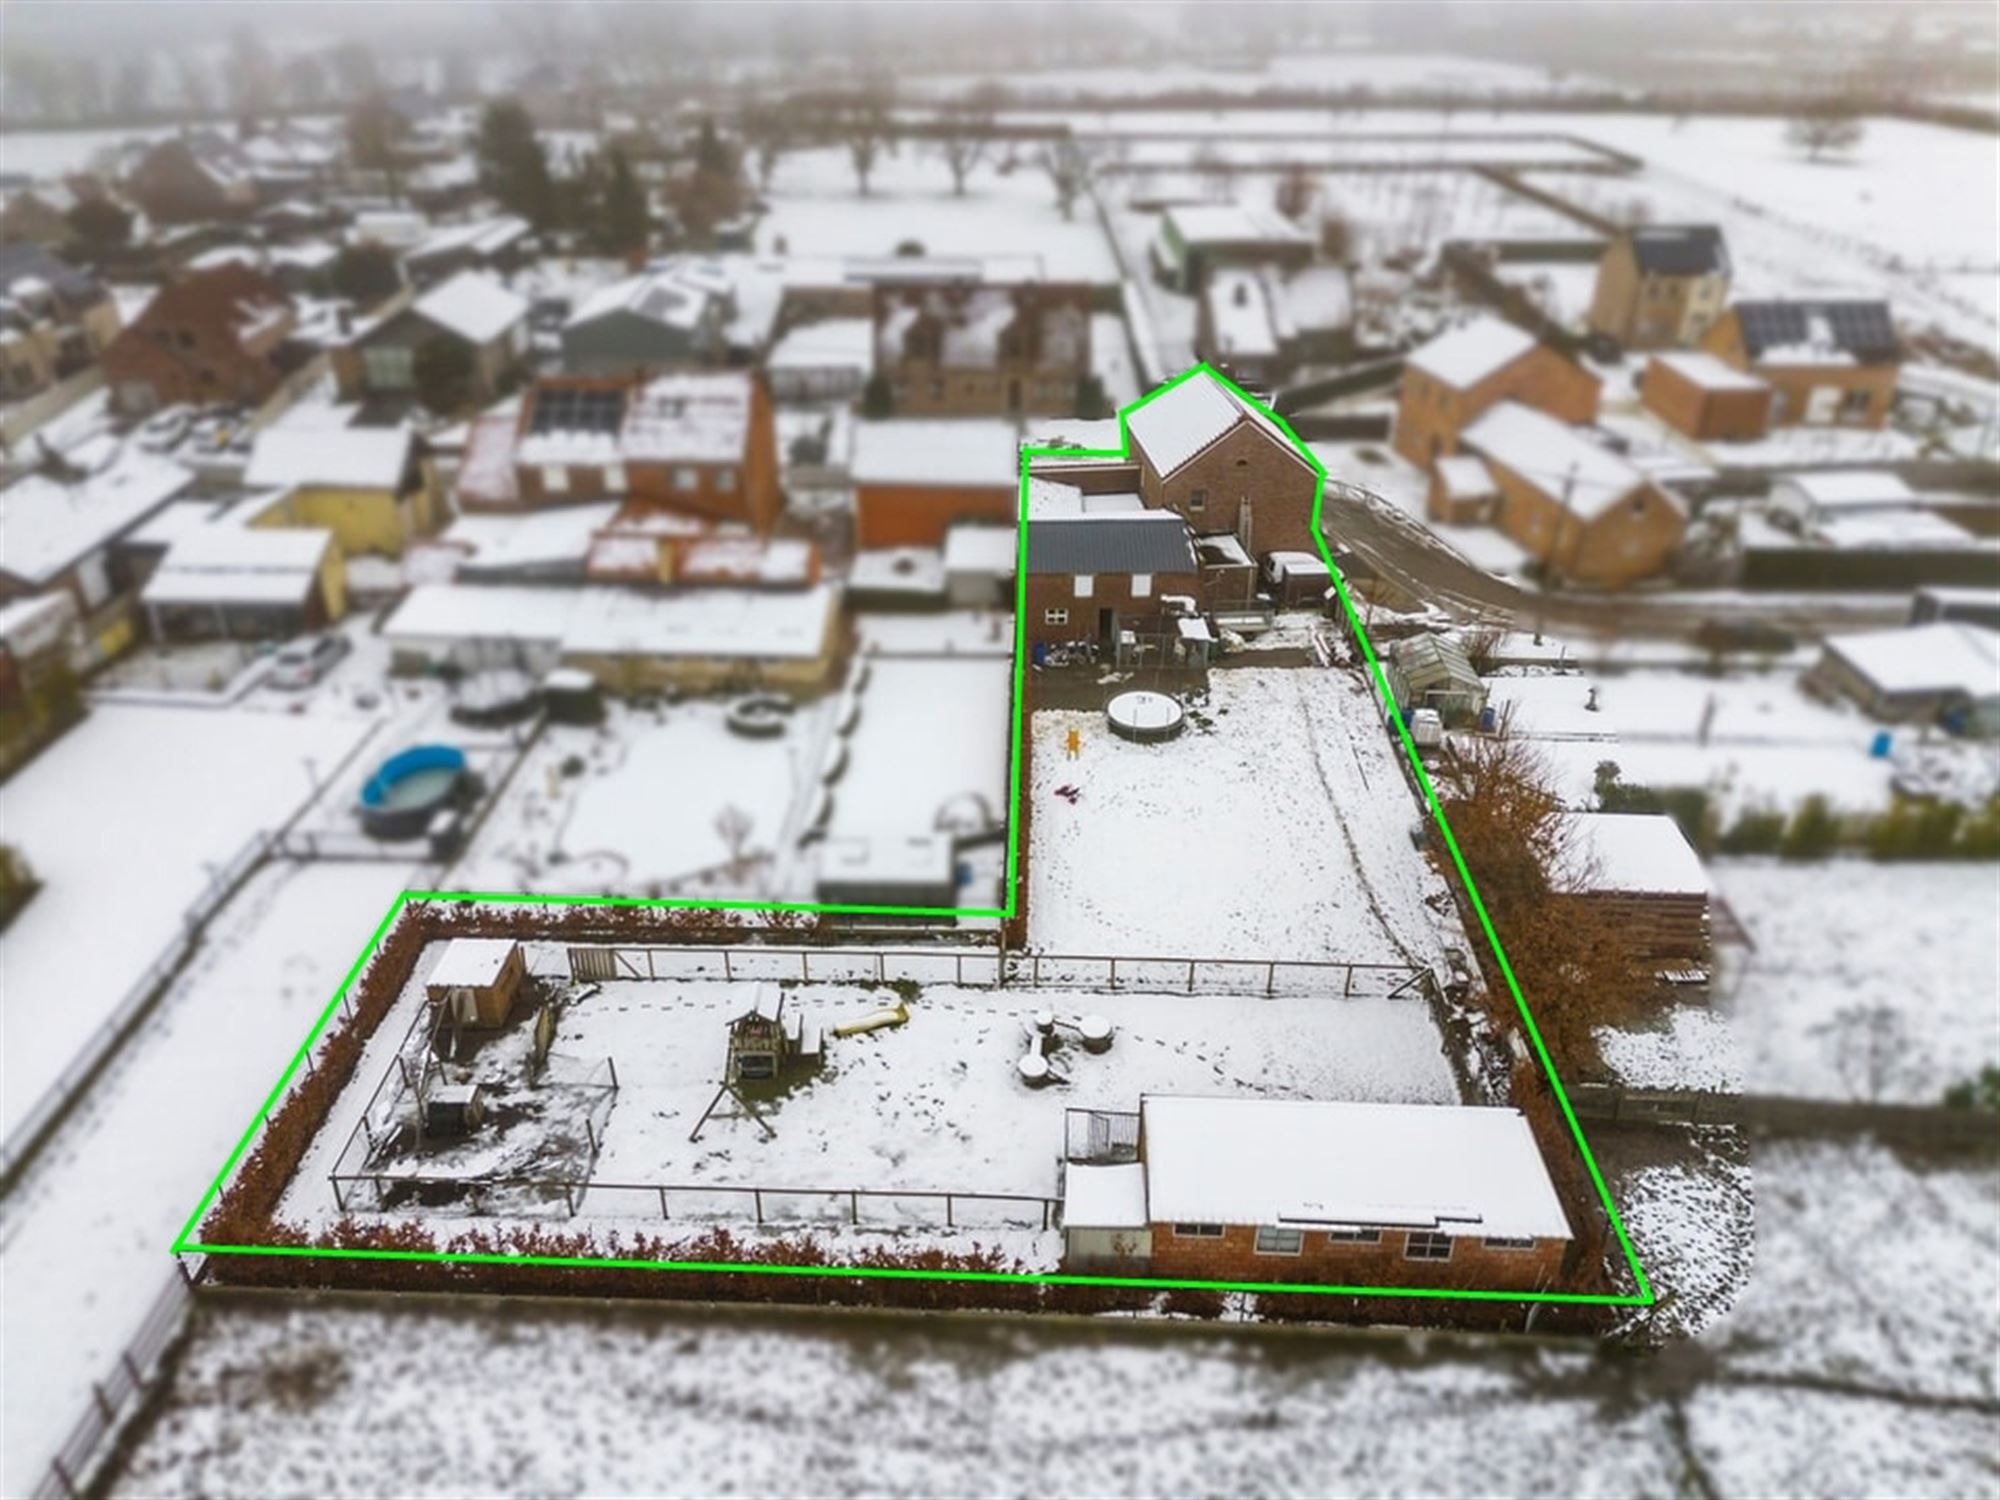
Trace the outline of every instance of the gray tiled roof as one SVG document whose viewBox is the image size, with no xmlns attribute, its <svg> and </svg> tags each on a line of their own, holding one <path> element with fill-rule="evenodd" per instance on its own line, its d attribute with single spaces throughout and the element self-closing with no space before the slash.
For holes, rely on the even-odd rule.
<svg viewBox="0 0 2000 1500">
<path fill-rule="evenodd" d="M 1028 570 L 1030 574 L 1069 573 L 1195 573 L 1194 553 L 1184 520 L 1169 510 L 1046 519 L 1028 523 Z"/>
<path fill-rule="evenodd" d="M 1632 230 L 1632 243 L 1635 259 L 1643 272 L 1671 276 L 1692 276 L 1730 273 L 1730 263 L 1721 231 L 1713 225 L 1647 225 Z"/>
</svg>

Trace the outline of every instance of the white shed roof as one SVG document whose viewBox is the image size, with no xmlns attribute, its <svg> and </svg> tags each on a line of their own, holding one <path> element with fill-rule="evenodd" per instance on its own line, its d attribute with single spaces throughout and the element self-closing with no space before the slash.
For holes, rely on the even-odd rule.
<svg viewBox="0 0 2000 1500">
<path fill-rule="evenodd" d="M 465 270 L 440 284 L 413 303 L 415 313 L 474 344 L 486 344 L 500 337 L 528 316 L 530 304 L 492 276 Z"/>
<path fill-rule="evenodd" d="M 406 428 L 373 428 L 339 427 L 324 429 L 278 426 L 259 433 L 245 469 L 244 483 L 254 488 L 287 488 L 300 486 L 396 491 L 408 465 L 414 435 Z"/>
<path fill-rule="evenodd" d="M 1146 1166 L 1136 1163 L 1108 1165 L 1068 1164 L 1064 1170 L 1063 1224 L 1066 1229 L 1133 1229 L 1147 1226 Z"/>
<path fill-rule="evenodd" d="M 1906 507 L 1915 503 L 1917 497 L 1904 480 L 1894 472 L 1871 470 L 1847 470 L 1843 471 L 1797 473 L 1781 476 L 1775 487 L 1780 494 L 1791 492 L 1808 503 L 1814 510 Z"/>
<path fill-rule="evenodd" d="M 1582 872 L 1588 865 L 1588 887 L 1591 891 L 1660 895 L 1706 895 L 1711 885 L 1698 857 L 1672 817 L 1662 814 L 1586 813 L 1572 814 L 1568 820 L 1566 854 Z"/>
<path fill-rule="evenodd" d="M 426 981 L 431 986 L 466 986 L 484 988 L 496 982 L 509 958 L 519 945 L 514 939 L 468 938 L 451 939 Z"/>
<path fill-rule="evenodd" d="M 1482 1107 L 1150 1096 L 1141 1101 L 1150 1222 L 1320 1226 L 1403 1226 L 1462 1234 L 1567 1239 L 1571 1231 L 1526 1120 L 1516 1109 Z"/>
<path fill-rule="evenodd" d="M 913 485 L 1016 489 L 1020 480 L 1016 427 L 1007 421 L 983 418 L 867 421 L 856 424 L 850 472 L 856 484 Z"/>
<path fill-rule="evenodd" d="M 1976 701 L 2000 698 L 2000 634 L 1970 622 L 1943 621 L 1917 626 L 1833 636 L 1826 641 L 1826 650 L 1846 662 L 1879 691 L 1892 694 L 1960 691 Z"/>
</svg>

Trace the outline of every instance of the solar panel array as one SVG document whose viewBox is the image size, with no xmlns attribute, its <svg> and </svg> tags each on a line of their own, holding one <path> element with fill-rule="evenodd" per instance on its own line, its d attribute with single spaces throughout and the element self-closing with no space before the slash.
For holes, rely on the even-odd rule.
<svg viewBox="0 0 2000 1500">
<path fill-rule="evenodd" d="M 585 432 L 615 434 L 621 429 L 625 412 L 626 390 L 618 388 L 579 388 L 558 386 L 544 389 L 536 394 L 530 425 L 530 432 Z"/>
<path fill-rule="evenodd" d="M 1839 301 L 1817 302 L 1792 301 L 1784 302 L 1744 302 L 1736 305 L 1743 337 L 1753 356 L 1770 347 L 1808 343 L 1815 322 L 1822 323 L 1838 348 L 1859 358 L 1881 358 L 1895 355 L 1897 343 L 1887 304 L 1879 301 Z"/>
</svg>

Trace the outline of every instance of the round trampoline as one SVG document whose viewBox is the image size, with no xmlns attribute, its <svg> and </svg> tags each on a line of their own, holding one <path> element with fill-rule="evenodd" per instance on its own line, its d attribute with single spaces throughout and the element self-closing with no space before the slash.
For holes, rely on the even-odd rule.
<svg viewBox="0 0 2000 1500">
<path fill-rule="evenodd" d="M 1112 732 L 1134 742 L 1147 743 L 1168 740 L 1179 734 L 1184 726 L 1184 713 L 1180 704 L 1170 696 L 1156 692 L 1139 690 L 1120 694 L 1112 698 L 1106 706 L 1107 719 Z"/>
<path fill-rule="evenodd" d="M 365 831 L 380 839 L 406 839 L 421 836 L 438 809 L 455 803 L 466 774 L 466 758 L 462 750 L 444 745 L 418 745 L 387 758 L 362 788 L 357 811 Z"/>
</svg>

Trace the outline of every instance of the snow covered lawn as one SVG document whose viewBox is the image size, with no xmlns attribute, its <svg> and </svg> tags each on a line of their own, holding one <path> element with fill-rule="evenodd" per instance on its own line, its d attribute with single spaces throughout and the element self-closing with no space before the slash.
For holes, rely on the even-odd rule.
<svg viewBox="0 0 2000 1500">
<path fill-rule="evenodd" d="M 1471 952 L 1442 882 L 1409 841 L 1419 814 L 1380 719 L 1375 692 L 1357 673 L 1342 670 L 1234 668 L 1211 673 L 1211 700 L 1176 741 L 1142 746 L 1111 736 L 1100 713 L 1035 712 L 1028 904 L 1030 942 L 1040 950 L 1057 953 L 1433 963 L 1448 945 Z M 1071 762 L 1063 748 L 1071 727 L 1082 735 L 1081 757 Z M 1078 789 L 1074 803 L 1056 794 L 1064 786 Z"/>
<path fill-rule="evenodd" d="M 167 1248 L 405 879 L 403 867 L 378 864 L 276 864 L 259 873 L 220 916 L 190 967 L 8 1202 L 4 1249 L 0 1249 L 0 1353 L 6 1438 L 0 1492 L 23 1495 L 90 1399 L 89 1382 L 104 1378 L 172 1269 Z"/>
<path fill-rule="evenodd" d="M 0 970 L 6 978 L 0 1012 L 0 1116 L 11 1131 L 179 931 L 187 908 L 258 831 L 278 828 L 312 792 L 305 761 L 314 760 L 322 775 L 361 740 L 368 723 L 350 714 L 290 714 L 245 704 L 223 710 L 104 704 L 0 788 L 0 829 L 31 865 L 44 886 L 0 937 Z"/>
<path fill-rule="evenodd" d="M 1949 1084 L 1974 1076 L 1982 1065 L 2000 1063 L 2000 1030 L 1994 1009 L 2000 990 L 2000 952 L 1995 952 L 1996 911 L 2000 911 L 2000 867 L 1977 863 L 1875 863 L 1855 858 L 1790 865 L 1773 860 L 1719 860 L 1710 865 L 1715 881 L 1758 945 L 1733 989 L 1734 1028 L 1745 1059 L 1746 1086 L 1753 1091 L 1816 1097 L 1936 1102 Z"/>
</svg>

